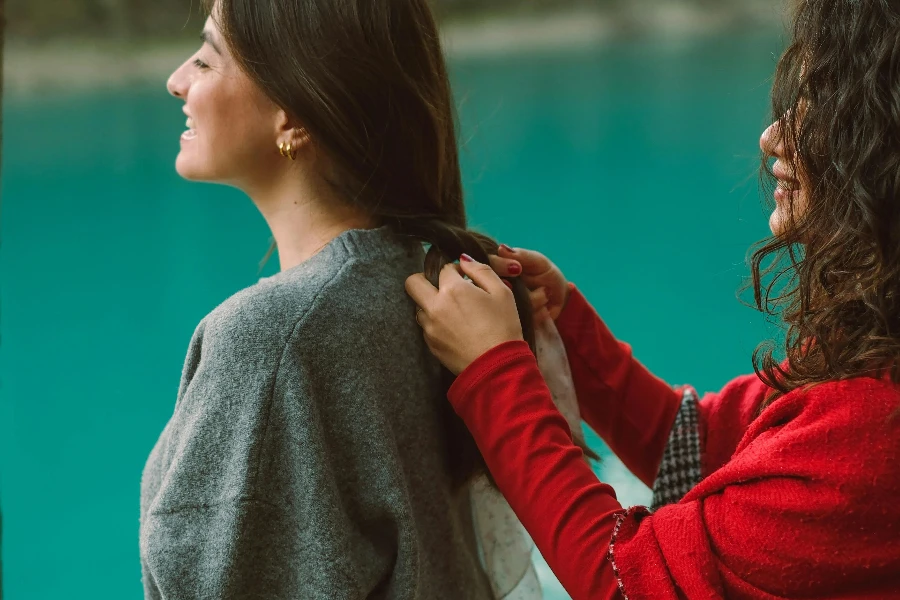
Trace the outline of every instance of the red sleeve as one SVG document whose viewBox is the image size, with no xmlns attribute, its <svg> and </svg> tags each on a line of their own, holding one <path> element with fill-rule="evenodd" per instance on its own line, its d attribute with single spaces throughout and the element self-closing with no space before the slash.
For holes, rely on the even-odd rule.
<svg viewBox="0 0 900 600">
<path fill-rule="evenodd" d="M 736 378 L 725 386 L 720 392 L 706 394 L 699 403 L 700 419 L 700 428 L 702 471 L 704 476 L 716 471 L 727 463 L 733 456 L 748 427 L 759 415 L 759 408 L 770 390 L 754 373 Z"/>
<path fill-rule="evenodd" d="M 615 514 L 623 509 L 611 487 L 600 482 L 584 460 L 582 450 L 573 444 L 568 424 L 556 408 L 533 355 L 525 342 L 511 342 L 497 347 L 478 359 L 457 378 L 447 396 L 471 431 L 497 484 L 562 584 L 575 600 L 618 598 L 616 577 L 605 555 L 615 523 Z"/>
<path fill-rule="evenodd" d="M 570 284 L 570 295 L 566 305 L 556 324 L 566 347 L 583 420 L 604 440 L 630 471 L 649 487 L 653 485 L 682 397 L 666 383 L 652 374 L 632 356 L 631 346 L 617 340 L 577 288 Z"/>
<path fill-rule="evenodd" d="M 632 598 L 667 600 L 710 598 L 832 597 L 834 590 L 862 585 L 876 597 L 896 597 L 882 592 L 900 589 L 900 540 L 896 527 L 900 520 L 900 453 L 895 442 L 900 429 L 897 388 L 873 382 L 840 382 L 806 394 L 801 391 L 779 399 L 743 430 L 733 456 L 679 502 L 651 514 L 641 507 L 624 512 L 610 486 L 600 483 L 571 441 L 567 423 L 554 406 L 535 359 L 525 342 L 510 342 L 488 351 L 459 376 L 449 392 L 449 400 L 469 427 L 498 486 L 573 600 L 620 598 L 623 592 Z M 730 410 L 751 415 L 759 405 L 756 386 L 739 380 L 703 403 L 713 422 Z M 730 446 L 737 434 L 712 439 L 714 445 Z M 865 440 L 867 460 L 860 460 L 860 438 Z"/>
</svg>

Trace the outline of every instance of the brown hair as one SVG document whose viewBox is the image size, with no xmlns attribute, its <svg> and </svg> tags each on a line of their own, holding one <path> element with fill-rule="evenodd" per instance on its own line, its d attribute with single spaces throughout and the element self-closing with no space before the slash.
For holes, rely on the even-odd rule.
<svg viewBox="0 0 900 600">
<path fill-rule="evenodd" d="M 772 343 L 759 347 L 753 358 L 758 375 L 775 390 L 769 400 L 799 388 L 834 380 L 889 373 L 893 382 L 900 380 L 900 146 L 900 11 L 895 3 L 882 0 L 802 0 L 794 6 L 791 43 L 779 61 L 772 90 L 772 114 L 781 121 L 776 133 L 792 153 L 795 171 L 802 175 L 807 203 L 806 210 L 791 218 L 784 234 L 761 242 L 752 255 L 752 281 L 757 307 L 771 315 L 781 312 L 787 326 L 786 367 L 774 359 Z M 765 160 L 762 172 L 770 185 L 775 180 Z"/>
<path fill-rule="evenodd" d="M 217 24 L 241 69 L 278 105 L 304 125 L 317 149 L 329 157 L 333 171 L 330 182 L 343 199 L 399 232 L 430 244 L 423 270 L 436 286 L 441 268 L 466 253 L 485 264 L 498 247 L 496 241 L 467 229 L 456 137 L 455 110 L 437 28 L 427 0 L 207 0 L 208 11 L 215 3 Z M 454 483 L 459 487 L 484 469 L 484 461 L 462 421 L 445 402 L 450 468 Z M 515 278 L 512 286 L 526 340 L 534 348 L 534 335 L 528 290 Z M 445 384 L 449 385 L 454 377 L 445 369 Z"/>
</svg>

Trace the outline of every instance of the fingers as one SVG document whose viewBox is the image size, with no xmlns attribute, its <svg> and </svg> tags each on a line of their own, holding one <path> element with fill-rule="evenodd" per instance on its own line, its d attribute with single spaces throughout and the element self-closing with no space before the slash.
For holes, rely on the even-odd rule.
<svg viewBox="0 0 900 600">
<path fill-rule="evenodd" d="M 415 320 L 418 325 L 423 329 L 424 329 L 428 326 L 429 318 L 425 310 L 419 307 L 416 311 L 415 316 Z"/>
<path fill-rule="evenodd" d="M 418 306 L 426 309 L 437 295 L 438 291 L 427 279 L 422 272 L 411 276 L 406 280 L 405 285 L 406 291 Z"/>
<path fill-rule="evenodd" d="M 545 307 L 537 311 L 534 316 L 534 321 L 536 324 L 541 323 L 546 320 L 552 320 L 552 316 L 548 309 Z"/>
<path fill-rule="evenodd" d="M 463 254 L 461 258 L 459 266 L 462 270 L 479 288 L 491 294 L 503 293 L 507 293 L 510 291 L 490 266 L 476 261 L 467 255 Z"/>
<path fill-rule="evenodd" d="M 517 261 L 522 267 L 527 275 L 538 275 L 552 268 L 552 263 L 541 253 L 529 250 L 518 248 L 514 249 L 502 244 L 498 250 L 500 257 L 506 259 L 511 259 Z"/>
<path fill-rule="evenodd" d="M 530 296 L 532 308 L 532 311 L 536 313 L 549 304 L 549 298 L 545 287 L 542 287 L 530 292 Z"/>
<path fill-rule="evenodd" d="M 501 257 L 494 255 L 490 256 L 490 264 L 493 270 L 501 277 L 515 277 L 521 275 L 522 271 L 522 265 L 516 260 Z"/>
<path fill-rule="evenodd" d="M 447 263 L 441 270 L 439 276 L 439 286 L 441 290 L 447 289 L 451 286 L 463 282 L 463 272 L 457 264 L 453 263 Z"/>
</svg>

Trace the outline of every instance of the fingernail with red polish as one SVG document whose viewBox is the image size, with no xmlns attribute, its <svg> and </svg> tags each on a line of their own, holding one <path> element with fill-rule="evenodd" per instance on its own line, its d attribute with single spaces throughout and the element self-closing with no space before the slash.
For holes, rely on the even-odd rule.
<svg viewBox="0 0 900 600">
<path fill-rule="evenodd" d="M 466 262 L 474 262 L 474 259 L 470 256 L 469 255 L 464 253 L 460 256 L 460 260 Z"/>
<path fill-rule="evenodd" d="M 502 249 L 508 252 L 513 253 L 515 252 L 515 250 L 505 244 L 501 244 L 500 247 Z"/>
<path fill-rule="evenodd" d="M 509 264 L 507 269 L 510 274 L 513 275 L 518 275 L 522 272 L 522 268 L 519 264 L 515 263 L 510 263 L 512 264 Z"/>
</svg>

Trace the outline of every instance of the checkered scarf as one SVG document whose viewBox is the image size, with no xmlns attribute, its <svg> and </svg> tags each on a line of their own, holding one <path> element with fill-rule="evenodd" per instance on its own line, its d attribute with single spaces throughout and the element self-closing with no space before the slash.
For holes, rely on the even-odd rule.
<svg viewBox="0 0 900 600">
<path fill-rule="evenodd" d="M 653 489 L 652 509 L 655 510 L 663 506 L 677 502 L 701 481 L 701 450 L 700 445 L 698 400 L 695 390 L 685 387 L 682 403 L 671 431 L 669 439 Z"/>
</svg>

